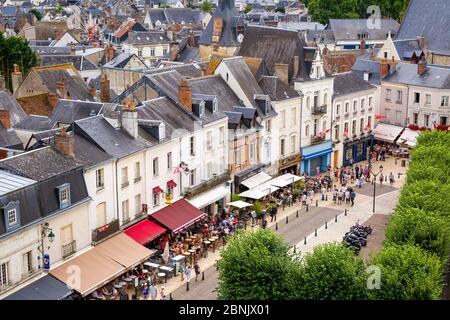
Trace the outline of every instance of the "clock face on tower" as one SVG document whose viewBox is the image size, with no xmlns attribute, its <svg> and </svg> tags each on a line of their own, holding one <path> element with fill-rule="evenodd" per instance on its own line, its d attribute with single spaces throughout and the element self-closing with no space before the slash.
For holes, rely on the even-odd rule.
<svg viewBox="0 0 450 320">
<path fill-rule="evenodd" d="M 238 42 L 241 43 L 242 43 L 244 36 L 243 34 L 238 34 L 237 39 Z"/>
</svg>

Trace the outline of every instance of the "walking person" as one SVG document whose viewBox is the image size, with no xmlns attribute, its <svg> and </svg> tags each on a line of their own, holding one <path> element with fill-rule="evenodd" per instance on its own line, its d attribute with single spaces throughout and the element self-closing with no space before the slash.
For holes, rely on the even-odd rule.
<svg viewBox="0 0 450 320">
<path fill-rule="evenodd" d="M 345 193 L 345 202 L 346 204 L 350 203 L 350 192 L 348 188 Z"/>
<path fill-rule="evenodd" d="M 144 286 L 142 290 L 143 299 L 146 300 L 148 300 L 149 293 L 149 289 L 147 283 L 144 283 Z"/>
<path fill-rule="evenodd" d="M 341 205 L 343 200 L 343 194 L 342 189 L 340 189 L 337 194 L 338 200 L 338 205 Z"/>
<path fill-rule="evenodd" d="M 165 300 L 166 296 L 165 293 L 164 289 L 165 291 L 165 287 L 161 287 L 160 292 L 160 300 Z"/>
<path fill-rule="evenodd" d="M 333 192 L 333 203 L 336 204 L 337 198 L 338 190 L 335 188 Z"/>
<path fill-rule="evenodd" d="M 191 270 L 188 264 L 185 269 L 186 280 L 189 284 L 190 281 L 191 275 Z"/>
<path fill-rule="evenodd" d="M 181 276 L 180 280 L 183 281 L 184 281 L 184 270 L 181 262 L 179 265 L 178 273 L 179 272 Z"/>
<path fill-rule="evenodd" d="M 201 272 L 200 267 L 198 263 L 198 261 L 196 261 L 194 266 L 195 276 L 195 281 L 199 280 L 198 279 L 198 277 L 200 273 Z"/>
<path fill-rule="evenodd" d="M 390 187 L 391 186 L 392 186 L 394 182 L 395 182 L 393 173 L 391 172 L 389 176 Z"/>
<path fill-rule="evenodd" d="M 321 197 L 322 201 L 325 201 L 326 195 L 326 188 L 324 187 L 322 187 L 321 192 Z"/>
<path fill-rule="evenodd" d="M 316 175 L 319 176 L 320 174 L 320 166 L 318 166 L 320 165 L 316 166 Z"/>
<path fill-rule="evenodd" d="M 380 175 L 379 182 L 380 180 L 380 185 L 382 185 L 384 180 L 384 177 L 382 173 Z"/>
<path fill-rule="evenodd" d="M 151 300 L 156 300 L 158 292 L 157 289 L 157 287 L 152 283 L 150 287 L 150 290 Z"/>
<path fill-rule="evenodd" d="M 356 197 L 356 193 L 351 187 L 350 191 L 351 189 L 350 194 L 351 206 L 354 206 L 354 201 Z"/>
</svg>

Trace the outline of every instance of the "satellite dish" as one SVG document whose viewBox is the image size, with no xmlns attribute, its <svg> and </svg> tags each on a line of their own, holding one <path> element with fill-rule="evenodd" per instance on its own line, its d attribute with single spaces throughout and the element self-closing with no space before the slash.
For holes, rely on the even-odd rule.
<svg viewBox="0 0 450 320">
<path fill-rule="evenodd" d="M 244 36 L 243 34 L 238 34 L 237 39 L 238 42 L 241 43 L 242 43 Z"/>
</svg>

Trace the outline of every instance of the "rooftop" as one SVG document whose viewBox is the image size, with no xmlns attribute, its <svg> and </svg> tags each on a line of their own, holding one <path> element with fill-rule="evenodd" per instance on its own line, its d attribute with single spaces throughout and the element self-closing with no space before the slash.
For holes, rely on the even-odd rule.
<svg viewBox="0 0 450 320">
<path fill-rule="evenodd" d="M 37 183 L 37 181 L 24 177 L 16 175 L 6 171 L 2 170 L 0 170 L 0 195 L 4 195 L 10 192 L 21 189 L 22 188 L 32 184 Z"/>
</svg>

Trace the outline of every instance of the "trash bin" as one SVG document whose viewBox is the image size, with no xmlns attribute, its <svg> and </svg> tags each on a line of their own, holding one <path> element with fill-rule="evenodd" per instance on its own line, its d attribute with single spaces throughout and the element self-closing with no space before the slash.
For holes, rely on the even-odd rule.
<svg viewBox="0 0 450 320">
<path fill-rule="evenodd" d="M 402 167 L 406 167 L 406 160 L 404 159 L 401 160 L 401 165 Z"/>
</svg>

